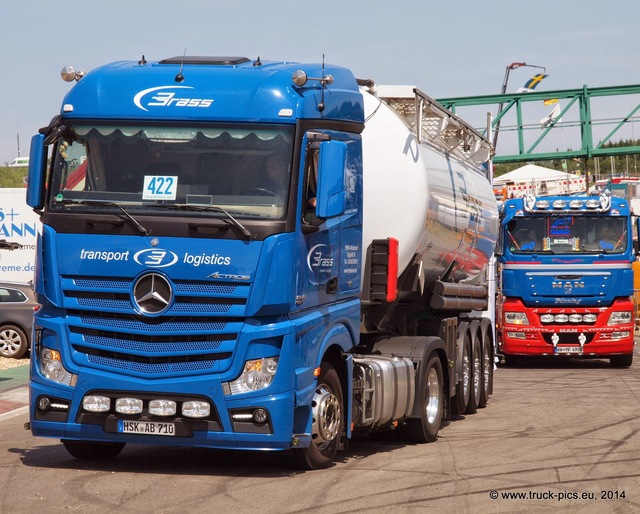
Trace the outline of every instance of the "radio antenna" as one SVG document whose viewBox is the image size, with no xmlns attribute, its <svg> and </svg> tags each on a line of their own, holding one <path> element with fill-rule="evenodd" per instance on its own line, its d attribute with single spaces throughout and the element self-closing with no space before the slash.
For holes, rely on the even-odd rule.
<svg viewBox="0 0 640 514">
<path fill-rule="evenodd" d="M 175 82 L 180 83 L 184 81 L 184 77 L 182 74 L 183 67 L 184 61 L 186 54 L 187 49 L 185 48 L 180 66 L 179 72 L 178 73 L 175 77 Z"/>
<path fill-rule="evenodd" d="M 325 82 L 325 54 L 323 54 L 322 59 L 322 78 L 321 83 L 322 87 L 321 90 L 321 101 L 318 107 L 319 112 L 322 112 L 325 108 L 324 98 Z"/>
</svg>

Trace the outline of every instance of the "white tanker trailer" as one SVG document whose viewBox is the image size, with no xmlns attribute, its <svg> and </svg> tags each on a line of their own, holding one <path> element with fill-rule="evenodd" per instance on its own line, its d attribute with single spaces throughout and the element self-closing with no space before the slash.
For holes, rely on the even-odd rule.
<svg viewBox="0 0 640 514">
<path fill-rule="evenodd" d="M 442 418 L 453 413 L 472 413 L 485 406 L 493 388 L 494 336 L 491 299 L 495 296 L 493 274 L 489 267 L 498 233 L 499 222 L 495 197 L 483 165 L 489 158 L 490 144 L 464 122 L 417 89 L 407 86 L 375 86 L 369 83 L 369 89 L 362 88 L 365 108 L 365 128 L 363 132 L 364 192 L 363 248 L 369 248 L 363 279 L 361 341 L 367 355 L 355 356 L 355 387 L 357 404 L 356 429 L 383 426 L 394 420 L 403 420 L 398 429 L 411 439 L 422 442 L 435 440 Z M 390 291 L 380 284 L 395 272 L 397 279 L 397 296 L 392 302 L 383 296 Z M 384 267 L 385 258 L 397 251 L 397 266 Z M 367 400 L 374 397 L 385 400 L 382 408 Z"/>
</svg>

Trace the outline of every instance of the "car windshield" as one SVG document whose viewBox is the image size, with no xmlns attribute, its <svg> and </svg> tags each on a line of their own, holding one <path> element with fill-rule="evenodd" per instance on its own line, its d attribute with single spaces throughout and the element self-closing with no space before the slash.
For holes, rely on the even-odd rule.
<svg viewBox="0 0 640 514">
<path fill-rule="evenodd" d="M 626 251 L 627 247 L 628 236 L 624 218 L 615 217 L 580 216 L 567 215 L 561 216 L 515 218 L 508 223 L 507 227 L 505 244 L 512 253 L 551 253 L 555 254 L 572 253 L 622 253 Z"/>
<path fill-rule="evenodd" d="M 56 147 L 53 164 L 50 209 L 55 211 L 95 209 L 113 210 L 119 206 L 137 214 L 153 211 L 154 215 L 169 214 L 173 208 L 200 216 L 219 216 L 222 209 L 237 218 L 257 218 L 280 219 L 285 217 L 291 174 L 293 127 L 280 125 L 241 127 L 229 126 L 207 127 L 161 126 L 111 126 L 75 125 Z M 219 209 L 203 209 L 202 206 L 214 206 Z"/>
</svg>

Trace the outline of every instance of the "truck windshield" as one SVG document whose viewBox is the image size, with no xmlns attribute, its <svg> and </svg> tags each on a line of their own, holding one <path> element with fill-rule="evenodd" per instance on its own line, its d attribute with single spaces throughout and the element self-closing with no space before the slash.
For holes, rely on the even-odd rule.
<svg viewBox="0 0 640 514">
<path fill-rule="evenodd" d="M 569 254 L 584 253 L 624 253 L 627 248 L 628 236 L 624 217 L 608 217 L 564 215 L 560 216 L 521 218 L 517 217 L 510 221 L 506 227 L 505 244 L 512 253 L 516 254 L 537 253 Z"/>
<path fill-rule="evenodd" d="M 104 208 L 112 209 L 114 203 L 138 214 L 170 215 L 174 206 L 182 212 L 200 216 L 220 216 L 221 208 L 236 218 L 258 218 L 281 219 L 285 217 L 291 177 L 293 127 L 280 125 L 196 127 L 174 126 L 115 126 L 75 125 L 66 137 L 58 142 L 53 161 L 50 209 L 57 211 Z M 202 209 L 202 206 L 215 206 L 220 209 Z"/>
</svg>

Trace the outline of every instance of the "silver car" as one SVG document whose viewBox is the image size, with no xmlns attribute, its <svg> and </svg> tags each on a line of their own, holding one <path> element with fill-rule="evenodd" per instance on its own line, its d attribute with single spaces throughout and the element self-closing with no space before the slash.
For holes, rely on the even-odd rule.
<svg viewBox="0 0 640 514">
<path fill-rule="evenodd" d="M 0 282 L 0 356 L 17 359 L 23 356 L 29 348 L 32 330 L 33 314 L 40 307 L 35 300 L 32 283 Z"/>
</svg>

